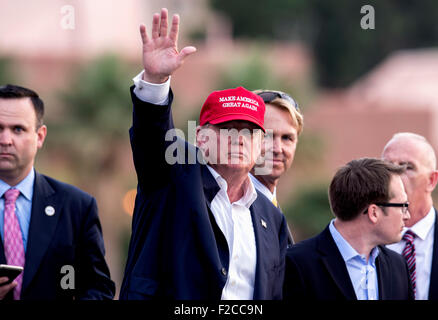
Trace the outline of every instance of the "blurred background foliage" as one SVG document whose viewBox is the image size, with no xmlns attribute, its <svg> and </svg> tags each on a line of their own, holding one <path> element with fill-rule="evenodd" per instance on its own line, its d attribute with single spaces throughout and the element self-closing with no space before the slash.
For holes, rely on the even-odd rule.
<svg viewBox="0 0 438 320">
<path fill-rule="evenodd" d="M 58 93 L 58 99 L 64 115 L 61 121 L 57 120 L 48 124 L 51 132 L 47 138 L 47 143 L 51 148 L 63 153 L 75 172 L 83 175 L 87 179 L 96 175 L 106 175 L 117 169 L 116 165 L 121 145 L 126 145 L 132 114 L 132 108 L 128 89 L 132 83 L 131 79 L 135 69 L 114 55 L 106 55 L 78 66 L 67 88 Z"/>
<path fill-rule="evenodd" d="M 210 0 L 213 7 L 228 17 L 233 23 L 233 35 L 238 38 L 264 39 L 288 41 L 298 40 L 307 43 L 312 50 L 315 58 L 318 83 L 324 87 L 344 87 L 348 85 L 373 67 L 391 52 L 398 49 L 425 47 L 438 44 L 438 2 L 434 0 L 423 0 L 419 1 L 409 0 L 386 1 L 372 0 L 361 1 L 341 0 L 280 0 L 274 1 L 252 0 Z M 376 15 L 376 31 L 365 32 L 359 27 L 361 17 L 360 8 L 365 5 L 373 5 Z"/>
<path fill-rule="evenodd" d="M 12 58 L 10 57 L 4 57 L 0 56 L 0 85 L 11 84 L 15 83 L 17 81 L 16 78 L 14 70 L 14 63 Z"/>
<path fill-rule="evenodd" d="M 293 201 L 289 201 L 282 209 L 285 215 L 293 233 L 295 241 L 306 239 L 317 234 L 323 230 L 330 220 L 334 218 L 330 210 L 328 198 L 328 187 L 329 183 L 325 182 L 319 182 L 321 183 L 309 184 L 310 185 L 302 184 L 294 193 Z"/>
</svg>

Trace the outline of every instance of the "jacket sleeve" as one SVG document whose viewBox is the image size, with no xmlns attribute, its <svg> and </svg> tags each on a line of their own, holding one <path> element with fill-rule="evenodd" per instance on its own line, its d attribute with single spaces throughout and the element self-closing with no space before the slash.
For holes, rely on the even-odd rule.
<svg viewBox="0 0 438 320">
<path fill-rule="evenodd" d="M 110 278 L 110 272 L 105 260 L 105 251 L 101 225 L 98 216 L 98 211 L 95 199 L 92 196 L 83 219 L 82 229 L 80 233 L 80 242 L 78 256 L 77 286 L 76 290 L 78 299 L 83 300 L 96 300 L 113 299 L 115 294 L 115 284 Z"/>
<path fill-rule="evenodd" d="M 166 157 L 166 151 L 171 144 L 176 143 L 177 138 L 175 134 L 173 121 L 171 111 L 171 106 L 173 99 L 173 94 L 170 90 L 169 97 L 169 104 L 164 106 L 151 104 L 138 99 L 133 90 L 135 86 L 131 86 L 131 96 L 133 104 L 133 122 L 130 131 L 130 138 L 133 155 L 133 159 L 138 179 L 138 186 L 142 192 L 147 193 L 156 190 L 169 182 L 173 164 Z M 159 177 L 159 179 L 152 179 L 152 177 Z"/>
</svg>

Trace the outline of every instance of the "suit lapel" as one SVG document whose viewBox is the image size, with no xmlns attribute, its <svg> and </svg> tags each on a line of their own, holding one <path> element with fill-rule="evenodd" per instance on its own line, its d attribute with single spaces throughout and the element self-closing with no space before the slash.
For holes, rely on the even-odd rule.
<svg viewBox="0 0 438 320">
<path fill-rule="evenodd" d="M 428 299 L 431 300 L 438 300 L 438 215 L 436 210 L 435 208 L 435 213 L 436 217 L 435 218 L 433 248 L 432 264 L 431 271 L 429 290 L 429 295 Z"/>
<path fill-rule="evenodd" d="M 56 193 L 46 180 L 45 177 L 38 173 L 35 176 L 34 191 L 32 201 L 32 205 L 31 216 L 25 260 L 25 266 L 23 278 L 23 291 L 26 289 L 38 269 L 42 259 L 45 254 L 53 236 L 60 213 L 60 210 L 63 199 Z M 51 216 L 46 214 L 45 210 L 47 206 L 51 206 L 55 209 L 55 213 Z"/>
<path fill-rule="evenodd" d="M 349 300 L 357 300 L 357 298 L 346 266 L 341 254 L 338 249 L 332 237 L 328 225 L 318 239 L 318 248 L 322 255 L 321 259 L 327 270 L 339 289 L 340 289 L 343 295 Z"/>
<path fill-rule="evenodd" d="M 257 201 L 255 201 L 250 208 L 255 238 L 256 246 L 256 270 L 254 286 L 254 290 L 253 299 L 256 300 L 266 299 L 264 292 L 265 292 L 265 285 L 267 281 L 267 273 L 265 259 L 265 255 L 269 255 L 270 249 L 268 245 L 269 241 L 267 238 L 267 233 L 270 226 L 266 226 L 266 221 L 268 221 L 263 215 L 258 212 L 262 212 L 257 209 Z M 266 227 L 262 226 L 263 221 Z"/>
<path fill-rule="evenodd" d="M 379 254 L 376 260 L 376 264 L 378 279 L 378 288 L 379 300 L 388 300 L 388 298 L 392 296 L 392 288 L 390 278 L 391 280 L 390 270 L 390 266 L 387 260 L 387 257 L 379 245 Z"/>
<path fill-rule="evenodd" d="M 220 188 L 210 171 L 206 165 L 201 165 L 202 183 L 203 183 L 204 193 L 209 207 L 214 198 L 218 192 L 219 192 Z"/>
</svg>

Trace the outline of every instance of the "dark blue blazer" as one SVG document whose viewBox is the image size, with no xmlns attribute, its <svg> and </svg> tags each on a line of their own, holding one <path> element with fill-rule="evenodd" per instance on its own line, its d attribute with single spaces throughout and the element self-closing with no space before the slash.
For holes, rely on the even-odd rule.
<svg viewBox="0 0 438 320">
<path fill-rule="evenodd" d="M 429 295 L 428 299 L 431 300 L 438 300 L 438 213 L 436 209 L 435 208 L 436 220 L 435 218 L 434 233 L 433 253 L 431 271 L 429 290 Z"/>
<path fill-rule="evenodd" d="M 86 193 L 75 187 L 58 181 L 36 172 L 30 222 L 21 295 L 21 300 L 86 299 L 113 299 L 116 287 L 110 277 L 109 270 L 104 258 L 104 244 L 95 199 Z M 61 273 L 61 268 L 65 265 L 70 265 L 74 267 L 75 290 L 61 288 L 61 279 L 68 273 Z M 3 245 L 0 240 L 0 264 L 6 264 Z M 46 215 L 45 210 L 46 206 L 51 206 L 56 210 L 53 216 Z M 6 298 L 11 298 L 11 291 Z"/>
<path fill-rule="evenodd" d="M 157 106 L 140 101 L 130 88 L 134 105 L 133 124 L 130 133 L 134 162 L 138 178 L 138 186 L 132 225 L 132 232 L 126 268 L 120 295 L 120 299 L 150 299 L 154 298 L 175 299 L 210 299 L 219 300 L 227 278 L 229 262 L 228 245 L 210 210 L 209 205 L 220 188 L 206 166 L 195 160 L 197 148 L 183 140 L 175 138 L 166 141 L 165 136 L 169 129 L 174 128 L 170 106 L 174 96 L 171 91 L 169 106 Z M 285 218 L 266 197 L 259 194 L 257 199 L 250 208 L 256 241 L 257 259 L 254 294 L 254 299 L 281 299 L 287 238 L 287 230 Z M 185 154 L 179 159 L 186 164 L 168 164 L 165 159 L 166 148 L 170 145 L 181 147 Z"/>
<path fill-rule="evenodd" d="M 284 299 L 289 300 L 356 300 L 357 298 L 345 263 L 328 228 L 315 237 L 296 244 L 288 249 L 286 261 L 286 270 L 284 286 Z M 379 300 L 413 300 L 414 296 L 408 273 L 407 264 L 402 256 L 383 246 L 379 246 L 380 252 L 376 260 L 378 279 Z"/>
</svg>

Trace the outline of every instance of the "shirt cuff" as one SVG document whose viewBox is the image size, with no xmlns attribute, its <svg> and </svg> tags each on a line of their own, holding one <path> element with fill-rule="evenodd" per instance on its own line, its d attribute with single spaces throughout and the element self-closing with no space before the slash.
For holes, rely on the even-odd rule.
<svg viewBox="0 0 438 320">
<path fill-rule="evenodd" d="M 157 105 L 167 105 L 169 101 L 170 79 L 170 75 L 168 80 L 161 84 L 156 84 L 147 82 L 143 80 L 143 76 L 144 70 L 137 75 L 137 76 L 132 79 L 135 85 L 134 92 L 138 99 L 142 100 L 142 101 Z"/>
</svg>

